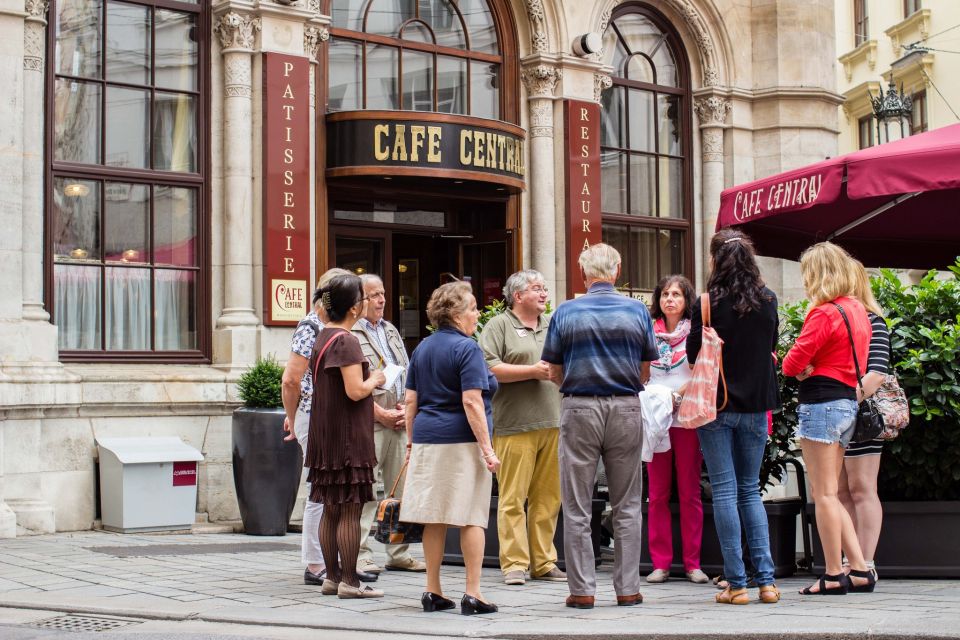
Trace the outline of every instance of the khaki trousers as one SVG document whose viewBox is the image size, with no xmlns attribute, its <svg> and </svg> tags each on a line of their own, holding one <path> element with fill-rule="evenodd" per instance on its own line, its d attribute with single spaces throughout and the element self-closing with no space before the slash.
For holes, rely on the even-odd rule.
<svg viewBox="0 0 960 640">
<path fill-rule="evenodd" d="M 518 434 L 494 437 L 493 445 L 502 466 L 497 474 L 499 489 L 497 524 L 500 550 L 500 565 L 503 573 L 529 570 L 531 576 L 543 575 L 556 567 L 557 552 L 553 542 L 560 505 L 560 491 L 558 454 L 559 428 L 547 428 Z"/>
<path fill-rule="evenodd" d="M 377 423 L 374 428 L 375 445 L 377 464 L 374 468 L 374 477 L 378 478 L 381 473 L 386 495 L 390 492 L 405 459 L 407 438 L 405 429 L 397 430 L 387 428 Z M 369 532 L 374 522 L 379 501 L 374 500 L 364 504 L 361 515 L 361 545 L 359 553 L 359 561 L 373 561 L 373 554 L 369 544 Z M 409 545 L 385 545 L 389 565 L 393 561 L 409 557 Z M 397 489 L 396 497 L 401 498 L 404 484 L 402 480 Z"/>
<path fill-rule="evenodd" d="M 591 539 L 592 498 L 599 461 L 602 457 L 607 478 L 615 539 L 613 581 L 616 594 L 625 596 L 639 594 L 640 580 L 642 483 L 641 464 L 642 430 L 641 404 L 637 395 L 624 396 L 605 396 L 565 397 L 561 404 L 559 458 L 561 467 L 561 484 L 563 513 L 565 562 L 569 590 L 572 595 L 594 596 L 596 591 L 595 559 Z"/>
</svg>

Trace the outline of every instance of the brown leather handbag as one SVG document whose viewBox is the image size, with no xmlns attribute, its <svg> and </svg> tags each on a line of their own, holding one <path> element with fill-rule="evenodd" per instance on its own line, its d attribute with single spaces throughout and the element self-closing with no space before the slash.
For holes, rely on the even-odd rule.
<svg viewBox="0 0 960 640">
<path fill-rule="evenodd" d="M 401 500 L 395 497 L 397 487 L 407 468 L 408 461 L 405 461 L 396 479 L 388 496 L 379 502 L 376 514 L 376 518 L 374 536 L 377 541 L 386 544 L 414 544 L 422 542 L 423 530 L 423 525 L 418 523 L 409 523 L 400 521 Z"/>
</svg>

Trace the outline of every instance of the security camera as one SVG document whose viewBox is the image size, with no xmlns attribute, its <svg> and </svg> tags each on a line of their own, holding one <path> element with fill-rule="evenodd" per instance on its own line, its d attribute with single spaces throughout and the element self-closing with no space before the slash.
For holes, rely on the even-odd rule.
<svg viewBox="0 0 960 640">
<path fill-rule="evenodd" d="M 585 57 L 600 51 L 602 47 L 602 39 L 599 33 L 593 32 L 589 32 L 574 39 L 572 44 L 572 48 L 575 54 L 581 57 Z"/>
</svg>

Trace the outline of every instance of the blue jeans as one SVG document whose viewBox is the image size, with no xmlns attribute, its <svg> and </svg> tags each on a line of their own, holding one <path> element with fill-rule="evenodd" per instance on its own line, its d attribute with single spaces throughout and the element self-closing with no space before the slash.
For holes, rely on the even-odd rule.
<svg viewBox="0 0 960 640">
<path fill-rule="evenodd" d="M 774 566 L 770 552 L 768 522 L 760 494 L 759 473 L 767 439 L 767 413 L 738 413 L 726 411 L 719 414 L 717 419 L 697 430 L 712 489 L 714 518 L 724 560 L 724 575 L 732 588 L 744 588 L 747 584 L 741 541 L 744 532 L 756 574 L 755 578 L 758 585 L 774 584 Z"/>
</svg>

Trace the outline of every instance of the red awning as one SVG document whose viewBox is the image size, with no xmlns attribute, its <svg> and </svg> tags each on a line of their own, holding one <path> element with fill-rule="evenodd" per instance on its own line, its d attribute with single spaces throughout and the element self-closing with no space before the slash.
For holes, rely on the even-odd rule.
<svg viewBox="0 0 960 640">
<path fill-rule="evenodd" d="M 943 268 L 953 263 L 960 252 L 960 123 L 866 149 L 725 190 L 722 194 L 717 229 L 738 225 L 753 238 L 760 255 L 796 259 L 805 248 L 818 241 L 830 240 L 843 246 L 868 266 L 915 268 Z"/>
</svg>

